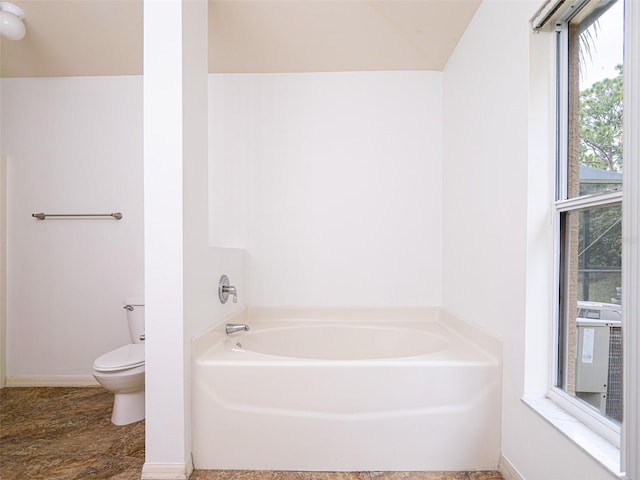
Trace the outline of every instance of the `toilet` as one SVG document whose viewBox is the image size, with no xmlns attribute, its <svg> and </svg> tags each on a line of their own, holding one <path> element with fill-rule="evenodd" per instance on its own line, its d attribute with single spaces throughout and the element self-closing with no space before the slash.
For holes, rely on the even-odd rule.
<svg viewBox="0 0 640 480">
<path fill-rule="evenodd" d="M 132 343 L 120 347 L 97 358 L 93 365 L 93 376 L 104 388 L 115 394 L 113 409 L 111 420 L 114 425 L 125 425 L 145 419 L 145 361 L 144 338 L 144 300 L 140 298 L 125 299 L 124 309 L 126 310 L 129 332 Z"/>
</svg>

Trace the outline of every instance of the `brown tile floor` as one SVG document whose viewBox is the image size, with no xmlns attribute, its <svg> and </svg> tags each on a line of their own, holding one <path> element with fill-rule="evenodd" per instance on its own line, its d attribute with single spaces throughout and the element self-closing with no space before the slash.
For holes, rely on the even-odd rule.
<svg viewBox="0 0 640 480">
<path fill-rule="evenodd" d="M 119 428 L 110 422 L 113 395 L 100 388 L 0 388 L 0 476 L 1 480 L 44 479 L 50 480 L 99 479 L 138 480 L 144 460 L 144 421 Z"/>
<path fill-rule="evenodd" d="M 139 480 L 144 460 L 144 422 L 118 427 L 110 423 L 113 395 L 100 388 L 0 388 L 0 480 L 85 480 Z M 218 471 L 196 470 L 190 480 L 503 480 L 498 472 L 295 472 L 245 471 Z"/>
</svg>

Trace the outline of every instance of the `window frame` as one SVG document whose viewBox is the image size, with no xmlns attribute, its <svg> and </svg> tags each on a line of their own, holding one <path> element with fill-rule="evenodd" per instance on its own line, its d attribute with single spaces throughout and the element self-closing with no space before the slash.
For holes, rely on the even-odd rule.
<svg viewBox="0 0 640 480">
<path fill-rule="evenodd" d="M 554 234 L 555 226 L 554 186 L 557 176 L 554 171 L 555 157 L 548 165 L 549 209 L 549 246 L 533 245 L 534 250 L 549 252 L 548 272 L 549 288 L 544 296 L 549 313 L 549 320 L 541 324 L 535 315 L 530 320 L 533 333 L 528 341 L 536 342 L 536 334 L 546 333 L 546 342 L 537 346 L 544 351 L 544 358 L 532 353 L 527 361 L 534 361 L 536 366 L 545 361 L 545 374 L 539 377 L 533 363 L 526 375 L 522 401 L 614 475 L 630 480 L 640 480 L 640 458 L 637 454 L 640 447 L 640 333 L 640 233 L 640 0 L 623 0 L 625 9 L 624 46 L 624 84 L 623 89 L 625 101 L 624 123 L 627 134 L 623 137 L 624 168 L 622 265 L 624 269 L 622 275 L 624 346 L 623 376 L 624 386 L 623 398 L 624 416 L 622 424 L 622 447 L 616 448 L 601 436 L 579 421 L 553 400 L 555 346 L 557 342 L 556 316 L 557 306 L 554 302 L 554 280 L 559 278 L 557 270 L 558 258 L 553 259 L 558 250 Z M 532 33 L 550 37 L 548 45 L 548 84 L 537 84 L 549 96 L 532 96 L 545 103 L 548 110 L 549 136 L 544 139 L 549 141 L 549 159 L 553 158 L 555 139 L 553 122 L 558 110 L 559 99 L 554 87 L 555 75 L 552 71 L 556 62 L 558 45 L 554 31 L 558 19 L 585 0 L 545 0 L 529 21 Z M 532 45 L 542 45 L 540 41 L 533 41 Z M 539 154 L 544 148 L 531 150 Z M 541 125 L 548 126 L 541 118 Z M 538 350 L 533 344 L 532 352 Z"/>
<path fill-rule="evenodd" d="M 568 413 L 586 425 L 619 449 L 622 443 L 622 430 L 621 426 L 559 387 L 562 367 L 567 365 L 568 358 L 564 320 L 568 302 L 562 298 L 563 287 L 562 283 L 567 271 L 563 265 L 562 246 L 562 215 L 571 212 L 578 212 L 596 207 L 604 207 L 623 204 L 624 193 L 622 189 L 570 197 L 568 185 L 570 121 L 569 50 L 569 26 L 571 21 L 591 0 L 585 0 L 577 3 L 555 22 L 556 42 L 555 62 L 556 66 L 556 120 L 555 157 L 556 155 L 555 196 L 553 204 L 554 260 L 554 271 L 553 346 L 552 372 L 547 397 Z"/>
</svg>

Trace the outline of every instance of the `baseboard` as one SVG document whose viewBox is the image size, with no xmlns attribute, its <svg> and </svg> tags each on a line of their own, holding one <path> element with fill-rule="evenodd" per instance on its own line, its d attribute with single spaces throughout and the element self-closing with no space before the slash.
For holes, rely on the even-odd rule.
<svg viewBox="0 0 640 480">
<path fill-rule="evenodd" d="M 510 462 L 503 456 L 501 456 L 499 464 L 499 471 L 505 480 L 525 480 L 524 478 Z"/>
<path fill-rule="evenodd" d="M 143 466 L 141 476 L 141 480 L 188 480 L 194 469 L 191 455 L 189 455 L 184 464 L 161 464 L 145 463 Z"/>
<path fill-rule="evenodd" d="M 100 385 L 92 375 L 63 375 L 35 376 L 27 375 L 25 376 L 7 376 L 5 385 L 8 387 L 94 387 Z"/>
</svg>

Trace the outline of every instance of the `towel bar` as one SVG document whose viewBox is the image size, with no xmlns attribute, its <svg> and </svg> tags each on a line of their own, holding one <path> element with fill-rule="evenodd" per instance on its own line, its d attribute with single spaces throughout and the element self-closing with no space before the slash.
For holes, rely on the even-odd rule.
<svg viewBox="0 0 640 480">
<path fill-rule="evenodd" d="M 53 214 L 37 213 L 33 213 L 32 216 L 40 220 L 44 220 L 48 217 L 112 217 L 117 220 L 119 220 L 124 216 L 119 211 L 115 213 L 103 214 Z"/>
</svg>

